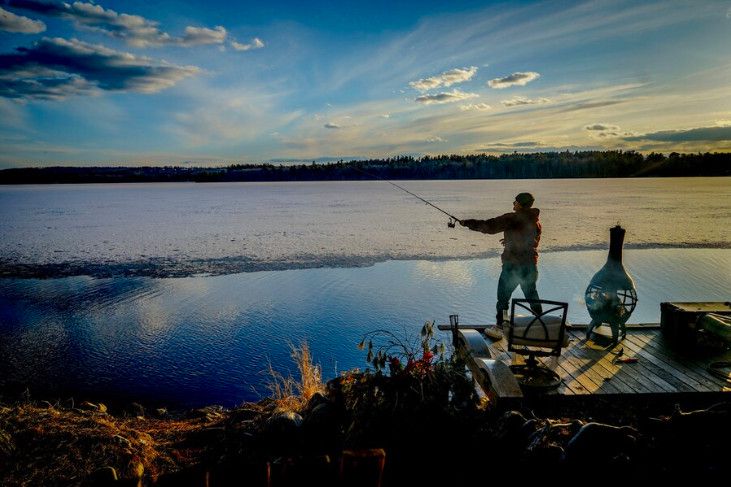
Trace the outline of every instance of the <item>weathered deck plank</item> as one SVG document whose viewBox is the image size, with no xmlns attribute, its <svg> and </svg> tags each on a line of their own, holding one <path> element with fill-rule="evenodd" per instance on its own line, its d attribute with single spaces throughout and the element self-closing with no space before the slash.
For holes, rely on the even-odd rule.
<svg viewBox="0 0 731 487">
<path fill-rule="evenodd" d="M 689 363 L 687 359 L 669 349 L 662 344 L 654 342 L 660 337 L 645 337 L 640 334 L 630 337 L 630 343 L 633 343 L 643 351 L 644 351 L 646 356 L 651 356 L 655 362 L 662 364 L 663 368 L 677 377 L 683 380 L 687 383 L 692 383 L 693 388 L 698 392 L 705 392 L 718 391 L 721 385 L 720 380 L 716 380 L 711 376 L 705 372 L 705 365 Z"/>
<path fill-rule="evenodd" d="M 579 349 L 583 349 L 584 353 L 591 353 L 597 361 L 597 363 L 605 369 L 613 382 L 621 384 L 628 388 L 628 393 L 645 393 L 652 392 L 659 387 L 667 391 L 674 391 L 673 387 L 663 382 L 654 381 L 645 374 L 640 373 L 636 373 L 643 368 L 642 364 L 622 364 L 612 362 L 617 357 L 616 352 L 608 350 L 597 350 L 589 348 L 589 344 L 576 344 Z M 619 347 L 614 347 L 615 350 Z"/>
<path fill-rule="evenodd" d="M 625 389 L 619 384 L 614 384 L 606 378 L 611 379 L 611 375 L 604 370 L 593 357 L 589 357 L 585 355 L 575 346 L 571 346 L 563 351 L 560 360 L 570 362 L 575 366 L 574 373 L 580 375 L 576 379 L 583 378 L 591 382 L 593 386 L 588 387 L 587 391 L 594 394 L 608 394 L 628 393 L 632 392 Z"/>
<path fill-rule="evenodd" d="M 731 393 L 731 387 L 724 379 L 716 377 L 705 369 L 711 361 L 731 360 L 731 352 L 722 353 L 715 357 L 696 358 L 680 354 L 670 348 L 662 340 L 659 328 L 645 329 L 635 327 L 629 329 L 625 339 L 609 349 L 585 340 L 581 330 L 569 330 L 570 342 L 558 359 L 554 357 L 540 359 L 543 364 L 556 371 L 563 381 L 560 387 L 550 393 L 550 397 L 563 396 L 585 397 L 593 395 L 653 397 L 657 395 L 671 397 L 692 395 L 698 393 Z M 513 362 L 513 354 L 507 352 L 507 339 L 489 342 L 490 356 L 508 365 Z M 637 358 L 635 363 L 623 363 L 614 360 L 622 348 L 622 358 Z"/>
<path fill-rule="evenodd" d="M 707 357 L 703 359 L 697 358 L 674 351 L 663 343 L 661 334 L 655 335 L 640 335 L 636 338 L 641 339 L 647 346 L 658 352 L 656 355 L 666 357 L 675 365 L 681 365 L 712 390 L 716 390 L 725 385 L 725 381 L 710 374 L 707 370 L 707 366 L 712 362 L 718 360 L 731 360 L 731 353 L 728 352 L 717 357 Z"/>
<path fill-rule="evenodd" d="M 701 392 L 705 390 L 703 384 L 699 382 L 692 376 L 679 371 L 671 365 L 660 359 L 644 346 L 635 342 L 636 341 L 631 338 L 622 342 L 626 350 L 631 350 L 639 360 L 641 360 L 651 369 L 654 374 L 675 385 L 676 390 L 683 392 Z"/>
</svg>

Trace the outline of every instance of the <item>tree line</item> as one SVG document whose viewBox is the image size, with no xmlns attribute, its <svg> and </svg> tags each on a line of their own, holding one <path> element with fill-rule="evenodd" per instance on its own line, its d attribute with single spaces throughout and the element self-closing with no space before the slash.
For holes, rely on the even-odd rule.
<svg viewBox="0 0 731 487">
<path fill-rule="evenodd" d="M 17 168 L 0 170 L 0 184 L 97 183 L 130 182 L 221 182 L 367 180 L 375 177 L 400 180 L 429 179 L 515 179 L 662 177 L 695 176 L 731 176 L 731 153 L 668 154 L 652 153 L 646 155 L 633 151 L 612 151 L 590 151 L 530 153 L 422 156 L 424 157 L 401 156 L 391 158 L 304 164 L 276 165 L 270 163 L 254 164 L 232 164 L 225 167 L 189 167 L 167 166 L 125 167 L 61 167 Z"/>
</svg>

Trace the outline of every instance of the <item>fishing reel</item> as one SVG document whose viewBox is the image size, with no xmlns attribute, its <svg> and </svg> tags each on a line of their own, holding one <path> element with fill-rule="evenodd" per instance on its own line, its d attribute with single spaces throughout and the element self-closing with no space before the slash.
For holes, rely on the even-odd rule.
<svg viewBox="0 0 731 487">
<path fill-rule="evenodd" d="M 450 218 L 447 224 L 448 228 L 455 228 L 456 224 L 456 220 L 450 217 Z"/>
</svg>

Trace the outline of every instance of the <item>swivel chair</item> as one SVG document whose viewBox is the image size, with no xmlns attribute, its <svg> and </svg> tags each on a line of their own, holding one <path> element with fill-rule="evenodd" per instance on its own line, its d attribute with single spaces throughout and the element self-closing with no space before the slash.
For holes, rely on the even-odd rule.
<svg viewBox="0 0 731 487">
<path fill-rule="evenodd" d="M 561 379 L 555 372 L 539 362 L 536 357 L 560 356 L 562 348 L 568 346 L 568 336 L 566 332 L 566 323 L 568 303 L 545 300 L 513 299 L 511 307 L 508 335 L 508 351 L 527 356 L 526 364 L 511 365 L 511 369 L 521 387 L 528 390 L 548 390 L 556 388 L 561 384 Z M 520 312 L 526 314 L 516 315 L 516 309 Z"/>
</svg>

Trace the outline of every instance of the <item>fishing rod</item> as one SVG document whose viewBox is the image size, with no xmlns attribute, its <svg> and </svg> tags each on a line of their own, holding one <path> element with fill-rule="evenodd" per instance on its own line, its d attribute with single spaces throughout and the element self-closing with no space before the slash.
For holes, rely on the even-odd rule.
<svg viewBox="0 0 731 487">
<path fill-rule="evenodd" d="M 421 197 L 401 186 L 389 180 L 383 178 L 375 174 L 373 174 L 354 166 L 352 166 L 355 170 L 372 177 L 388 183 L 392 185 L 414 197 L 422 201 L 428 205 L 436 209 L 450 218 L 448 224 L 448 228 L 454 228 L 457 221 L 461 223 L 461 220 L 435 205 L 425 199 Z"/>
</svg>

